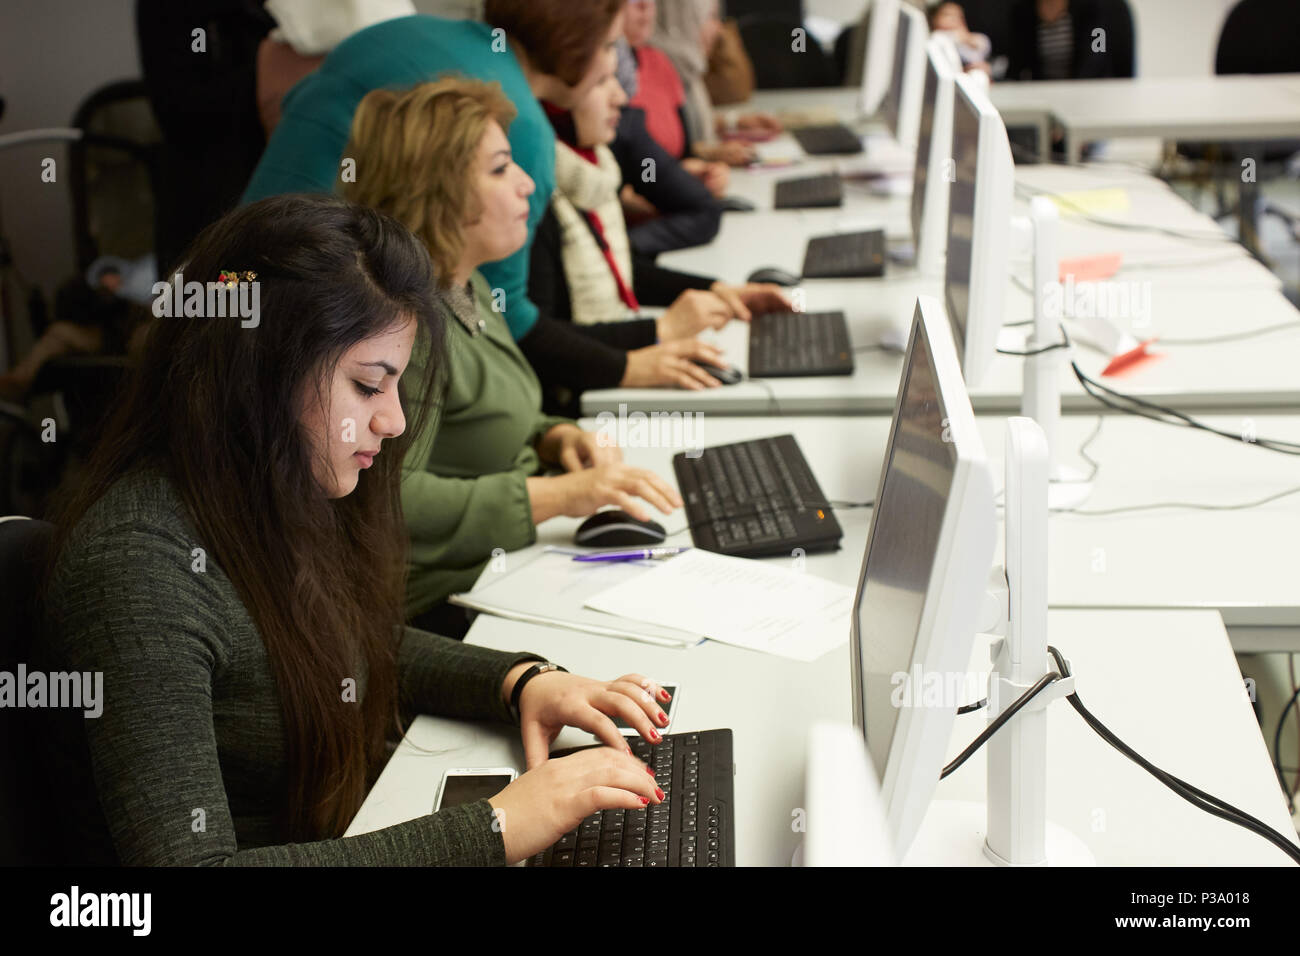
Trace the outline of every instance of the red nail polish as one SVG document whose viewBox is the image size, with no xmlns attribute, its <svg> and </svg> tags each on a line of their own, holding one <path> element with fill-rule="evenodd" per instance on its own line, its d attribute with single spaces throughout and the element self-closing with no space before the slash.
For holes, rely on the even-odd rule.
<svg viewBox="0 0 1300 956">
<path fill-rule="evenodd" d="M 648 798 L 641 797 L 639 800 L 642 806 L 647 806 L 649 802 Z"/>
<path fill-rule="evenodd" d="M 660 787 L 656 787 L 655 792 L 657 797 L 661 802 L 664 798 L 664 793 Z"/>
<path fill-rule="evenodd" d="M 646 772 L 653 777 L 654 776 L 654 772 L 652 768 L 648 766 L 646 766 Z"/>
<path fill-rule="evenodd" d="M 654 742 L 658 742 L 661 738 L 660 734 L 652 730 L 651 735 L 651 740 Z"/>
<path fill-rule="evenodd" d="M 666 702 L 671 699 L 670 696 L 666 690 L 661 689 L 659 693 L 660 699 Z"/>
<path fill-rule="evenodd" d="M 666 725 L 667 721 L 666 715 L 662 711 L 658 715 L 658 719 L 661 723 Z"/>
</svg>

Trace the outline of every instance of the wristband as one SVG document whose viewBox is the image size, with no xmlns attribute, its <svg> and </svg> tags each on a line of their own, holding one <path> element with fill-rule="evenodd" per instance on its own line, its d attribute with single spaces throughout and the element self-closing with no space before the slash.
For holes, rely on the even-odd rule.
<svg viewBox="0 0 1300 956">
<path fill-rule="evenodd" d="M 527 682 L 540 674 L 555 671 L 562 671 L 568 673 L 567 669 L 559 665 L 549 662 L 540 662 L 534 664 L 520 675 L 513 688 L 510 701 L 510 711 L 513 719 L 517 724 L 522 720 L 519 707 L 522 691 Z"/>
</svg>

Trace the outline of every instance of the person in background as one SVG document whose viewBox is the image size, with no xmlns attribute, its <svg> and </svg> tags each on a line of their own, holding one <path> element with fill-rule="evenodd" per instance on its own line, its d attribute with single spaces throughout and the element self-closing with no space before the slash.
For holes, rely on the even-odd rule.
<svg viewBox="0 0 1300 956">
<path fill-rule="evenodd" d="M 652 259 L 661 253 L 706 244 L 717 235 L 721 223 L 722 209 L 712 190 L 725 191 L 729 176 L 728 166 L 720 163 L 706 164 L 714 176 L 701 178 L 693 175 L 655 140 L 646 127 L 646 111 L 626 104 L 621 111 L 617 132 L 609 148 L 619 166 L 624 186 L 620 196 L 627 221 L 630 244 L 638 254 Z M 629 102 L 636 94 L 638 87 L 637 65 L 628 42 L 624 38 L 618 45 L 618 80 Z"/>
<path fill-rule="evenodd" d="M 638 58 L 640 91 L 633 104 L 646 109 L 648 129 L 671 155 L 739 166 L 750 164 L 757 157 L 751 144 L 738 140 L 718 141 L 726 131 L 725 121 L 715 114 L 704 78 L 707 71 L 709 52 L 717 41 L 722 25 L 717 0 L 636 0 L 628 5 L 636 26 L 627 36 Z M 780 123 L 764 113 L 739 116 L 736 125 L 741 134 L 773 135 L 781 131 Z M 645 20 L 653 20 L 655 26 L 652 36 L 645 36 Z"/>
<path fill-rule="evenodd" d="M 609 682 L 535 669 L 540 656 L 469 646 L 401 625 L 405 562 L 399 482 L 407 444 L 407 409 L 425 407 L 440 365 L 443 332 L 433 297 L 429 256 L 409 232 L 388 217 L 329 196 L 285 196 L 239 208 L 204 231 L 183 259 L 186 280 L 257 284 L 258 326 L 220 317 L 177 315 L 154 324 L 138 374 L 81 478 L 60 505 L 44 591 L 48 621 L 33 649 L 37 667 L 103 675 L 96 720 L 68 708 L 48 711 L 41 750 L 59 807 L 68 859 L 82 865 L 499 865 L 528 858 L 601 808 L 641 808 L 663 795 L 609 717 L 618 715 L 651 742 L 659 740 L 661 688 L 635 673 Z M 420 712 L 520 724 L 529 770 L 496 795 L 365 834 L 343 837 L 385 760 L 387 742 Z M 550 761 L 549 743 L 565 724 L 585 728 L 608 745 Z M 422 336 L 435 348 L 418 382 L 406 373 L 411 350 Z"/>
<path fill-rule="evenodd" d="M 482 23 L 417 15 L 386 20 L 358 32 L 337 46 L 316 71 L 303 78 L 283 101 L 281 118 L 243 198 L 247 201 L 286 192 L 328 192 L 350 177 L 365 175 L 344 154 L 356 106 L 371 89 L 408 88 L 449 72 L 499 82 L 519 113 L 509 132 L 514 159 L 538 186 L 530 201 L 528 242 L 511 257 L 483 266 L 482 273 L 494 290 L 513 337 L 536 369 L 546 368 L 560 380 L 579 381 L 597 366 L 610 386 L 643 387 L 677 383 L 678 359 L 709 355 L 702 343 L 689 340 L 664 343 L 631 352 L 600 340 L 596 335 L 541 314 L 527 296 L 528 247 L 554 187 L 554 137 L 537 97 L 572 105 L 616 61 L 615 42 L 621 35 L 623 0 L 486 0 Z"/>
<path fill-rule="evenodd" d="M 969 31 L 963 6 L 954 0 L 942 0 L 932 4 L 928 13 L 931 31 L 947 34 L 954 41 L 965 71 L 978 70 L 990 75 L 992 71 L 989 62 L 992 45 L 988 35 Z"/>
<path fill-rule="evenodd" d="M 706 328 L 719 328 L 735 317 L 748 321 L 753 312 L 789 311 L 792 304 L 778 286 L 753 284 L 737 286 L 661 267 L 631 252 L 618 196 L 621 183 L 619 168 L 608 147 L 615 134 L 626 97 L 616 75 L 611 75 L 588 94 L 571 113 L 544 103 L 557 135 L 557 188 L 534 242 L 530 275 L 530 295 L 552 315 L 585 325 L 617 319 L 648 342 L 658 338 L 692 336 Z M 657 319 L 637 318 L 642 303 L 669 306 Z"/>
<path fill-rule="evenodd" d="M 1011 35 L 1006 78 L 1012 80 L 1053 80 L 1101 78 L 1126 75 L 1130 66 L 1118 52 L 1119 33 L 1099 0 L 1015 0 L 1010 13 Z M 1104 41 L 1104 50 L 1093 49 L 1099 39 Z"/>
<path fill-rule="evenodd" d="M 666 513 L 682 505 L 679 495 L 654 473 L 624 465 L 620 449 L 605 446 L 570 420 L 543 415 L 538 379 L 512 338 L 478 267 L 514 253 L 527 239 L 528 201 L 535 184 L 513 160 L 506 132 L 516 112 L 497 85 L 450 77 L 403 92 L 376 89 L 358 106 L 347 151 L 365 173 L 343 187 L 344 196 L 393 216 L 413 232 L 432 256 L 441 292 L 454 321 L 448 322 L 449 387 L 437 406 L 437 423 L 418 433 L 408 461 L 401 494 L 412 546 L 406 608 L 412 625 L 461 637 L 469 623 L 462 609 L 445 602 L 451 594 L 471 588 L 495 550 L 513 551 L 535 542 L 537 525 L 558 514 L 584 518 L 605 505 L 616 505 L 645 520 L 651 514 L 637 497 Z M 418 353 L 411 363 L 418 371 L 429 359 Z M 543 468 L 560 468 L 559 476 L 542 475 Z"/>
</svg>

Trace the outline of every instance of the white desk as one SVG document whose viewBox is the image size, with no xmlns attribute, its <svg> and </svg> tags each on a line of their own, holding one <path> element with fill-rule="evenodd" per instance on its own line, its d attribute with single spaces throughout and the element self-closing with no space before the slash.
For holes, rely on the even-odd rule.
<svg viewBox="0 0 1300 956">
<path fill-rule="evenodd" d="M 1199 338 L 1293 323 L 1294 327 L 1259 337 L 1211 345 L 1153 346 L 1163 357 L 1141 365 L 1106 383 L 1121 390 L 1189 412 L 1295 409 L 1300 406 L 1300 313 L 1277 291 L 1265 288 L 1154 284 L 1150 290 L 1150 319 L 1119 322 L 1143 339 L 1155 336 Z M 853 375 L 772 379 L 700 391 L 669 389 L 615 389 L 586 391 L 582 397 L 583 414 L 591 416 L 625 407 L 631 410 L 673 412 L 697 411 L 713 415 L 818 415 L 891 413 L 902 368 L 902 353 L 875 350 L 857 353 Z M 891 281 L 820 281 L 804 283 L 807 311 L 844 310 L 854 349 L 877 347 L 884 329 L 911 320 L 917 294 L 943 296 L 936 280 Z M 977 411 L 1013 412 L 1019 409 L 1023 387 L 1023 358 L 997 354 L 980 386 L 970 393 Z M 721 344 L 728 363 L 747 369 L 748 328 L 735 321 L 718 332 L 701 336 Z M 1063 408 L 1072 412 L 1094 412 L 1105 408 L 1085 393 L 1067 364 L 1059 373 Z M 1004 313 L 1010 323 L 1032 317 L 1032 297 L 1009 283 Z M 1083 372 L 1098 379 L 1109 358 L 1081 345 L 1074 352 Z"/>
<path fill-rule="evenodd" d="M 1257 508 L 1235 511 L 1154 510 L 1106 517 L 1056 514 L 1049 525 L 1049 602 L 1057 608 L 1212 609 L 1221 613 L 1238 652 L 1300 649 L 1300 493 Z M 1096 510 L 1166 501 L 1218 504 L 1246 503 L 1300 485 L 1300 459 L 1214 436 L 1123 415 L 1105 417 L 1102 430 L 1087 453 L 1101 464 L 1092 495 L 1082 509 Z M 786 418 L 705 417 L 697 429 L 703 446 L 787 433 L 795 434 L 828 500 L 858 502 L 874 499 L 891 421 L 884 416 Z M 836 509 L 845 536 L 838 551 L 806 556 L 807 571 L 855 587 L 871 516 L 870 509 Z M 1096 425 L 1097 416 L 1069 416 L 1062 419 L 1063 462 L 1088 471 L 1076 451 Z M 998 489 L 1002 487 L 1004 416 L 982 415 L 977 419 Z M 1267 415 L 1252 419 L 1257 436 L 1300 442 L 1300 415 Z M 623 451 L 628 463 L 654 470 L 675 485 L 671 464 L 674 448 L 628 448 Z M 556 518 L 539 527 L 536 547 L 569 544 L 578 520 Z M 672 536 L 671 544 L 688 544 L 684 511 L 657 517 Z M 1243 430 L 1246 418 L 1206 417 L 1206 423 L 1235 432 Z"/>
<path fill-rule="evenodd" d="M 993 84 L 990 97 L 999 111 L 1033 111 L 1040 108 L 1047 110 L 1065 129 L 1067 160 L 1077 163 L 1083 142 L 1108 138 L 1145 137 L 1190 141 L 1235 142 L 1300 137 L 1300 74 L 1261 75 L 1079 80 Z"/>
<path fill-rule="evenodd" d="M 1220 622 L 1212 612 L 1052 611 L 1049 616 L 1050 639 L 1071 661 L 1081 699 L 1116 733 L 1159 766 L 1244 809 L 1284 833 L 1294 832 Z M 673 731 L 730 727 L 734 730 L 736 856 L 738 865 L 787 865 L 799 839 L 791 827 L 794 812 L 803 806 L 807 730 L 818 720 L 852 721 L 847 647 L 807 665 L 712 643 L 685 652 L 481 617 L 467 640 L 499 649 L 530 649 L 593 677 L 637 671 L 680 680 L 685 690 Z M 1102 742 L 1062 700 L 1049 712 L 1049 811 L 1052 820 L 1084 839 L 1102 865 L 1281 865 L 1286 855 L 1253 834 L 1195 810 Z M 348 830 L 350 836 L 428 814 L 442 771 L 454 766 L 525 765 L 517 731 L 509 726 L 465 723 L 424 716 L 415 721 Z M 985 763 L 980 754 L 939 785 L 938 798 L 983 800 Z M 949 751 L 951 758 L 984 727 L 974 715 L 956 721 Z M 557 739 L 556 747 L 591 744 L 590 736 L 570 728 Z M 971 660 L 973 671 L 987 672 L 989 660 L 981 637 Z"/>
</svg>

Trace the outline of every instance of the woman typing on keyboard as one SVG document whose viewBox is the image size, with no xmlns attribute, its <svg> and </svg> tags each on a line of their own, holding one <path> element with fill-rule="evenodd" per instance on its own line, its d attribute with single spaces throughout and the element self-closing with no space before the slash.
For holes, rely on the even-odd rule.
<svg viewBox="0 0 1300 956">
<path fill-rule="evenodd" d="M 494 652 L 402 626 L 405 561 L 400 488 L 402 460 L 442 367 L 445 338 L 427 254 L 418 241 L 392 219 L 333 197 L 284 196 L 240 208 L 204 231 L 184 259 L 177 288 L 161 282 L 155 309 L 185 301 L 154 323 L 139 368 L 90 461 L 61 501 L 44 597 L 49 620 L 32 665 L 46 671 L 103 675 L 98 714 L 50 710 L 47 753 L 70 862 L 151 865 L 499 864 L 522 860 L 547 847 L 596 810 L 661 804 L 655 780 L 626 747 L 610 716 L 620 717 L 651 743 L 660 740 L 662 688 L 636 674 L 603 683 L 540 665 L 536 654 Z M 385 758 L 385 743 L 420 712 L 519 723 L 530 770 L 494 796 L 366 834 L 342 837 Z M 565 724 L 585 728 L 610 745 L 548 761 L 548 746 Z M 419 341 L 428 343 L 422 368 L 407 366 Z"/>
</svg>

